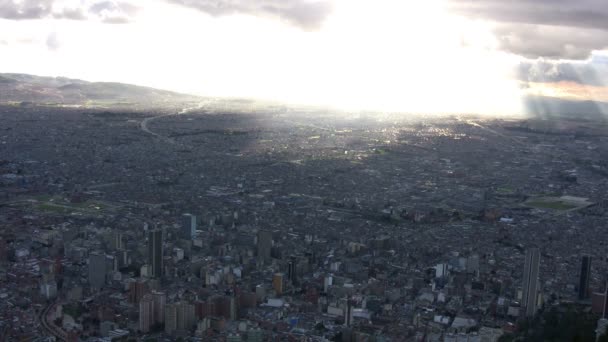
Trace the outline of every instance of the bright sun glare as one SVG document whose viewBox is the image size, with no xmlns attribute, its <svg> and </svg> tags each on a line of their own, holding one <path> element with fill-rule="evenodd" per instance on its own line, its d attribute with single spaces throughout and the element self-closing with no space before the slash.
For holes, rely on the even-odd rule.
<svg viewBox="0 0 608 342">
<path fill-rule="evenodd" d="M 128 26 L 90 23 L 76 27 L 69 21 L 53 21 L 53 28 L 62 44 L 61 49 L 47 53 L 44 66 L 37 62 L 40 54 L 17 54 L 7 57 L 9 63 L 43 75 L 50 67 L 58 75 L 82 78 L 95 81 L 117 81 L 146 85 L 202 95 L 259 98 L 302 104 L 330 105 L 338 108 L 412 112 L 444 112 L 515 113 L 520 111 L 520 91 L 510 72 L 518 61 L 496 49 L 496 41 L 486 24 L 463 19 L 448 13 L 442 0 L 428 0 L 417 2 L 398 0 L 334 0 L 334 11 L 319 30 L 305 31 L 274 19 L 240 15 L 214 18 L 192 10 L 162 2 L 146 2 L 141 18 Z M 15 29 L 17 24 L 5 22 L 0 29 Z M 48 24 L 43 28 L 39 32 L 48 32 Z"/>
<path fill-rule="evenodd" d="M 295 103 L 330 105 L 346 109 L 366 109 L 417 112 L 474 112 L 513 113 L 519 111 L 519 93 L 517 82 L 509 80 L 513 60 L 494 49 L 495 40 L 483 23 L 475 23 L 454 17 L 445 12 L 441 1 L 425 1 L 414 5 L 409 2 L 390 0 L 365 1 L 359 0 L 342 0 L 335 3 L 334 13 L 319 31 L 305 32 L 268 21 L 260 24 L 261 19 L 238 17 L 220 19 L 215 27 L 219 31 L 213 45 L 223 50 L 207 52 L 203 38 L 195 55 L 205 55 L 215 61 L 216 71 L 207 76 L 202 89 L 198 88 L 201 84 L 191 79 L 193 90 L 201 93 L 225 96 L 245 96 L 279 100 Z"/>
</svg>

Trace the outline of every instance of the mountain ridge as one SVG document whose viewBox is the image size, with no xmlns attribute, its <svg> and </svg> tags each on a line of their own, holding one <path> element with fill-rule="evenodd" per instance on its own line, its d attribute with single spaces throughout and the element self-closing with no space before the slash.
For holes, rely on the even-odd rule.
<svg viewBox="0 0 608 342">
<path fill-rule="evenodd" d="M 0 73 L 0 103 L 26 102 L 40 104 L 86 105 L 122 103 L 143 104 L 196 101 L 202 99 L 196 96 L 148 87 L 116 82 L 93 82 L 63 77 L 54 77 L 15 73 Z"/>
</svg>

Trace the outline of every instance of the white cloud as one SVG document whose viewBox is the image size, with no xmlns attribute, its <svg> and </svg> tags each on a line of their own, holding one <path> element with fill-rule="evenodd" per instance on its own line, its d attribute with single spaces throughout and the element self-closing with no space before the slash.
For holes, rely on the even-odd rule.
<svg viewBox="0 0 608 342">
<path fill-rule="evenodd" d="M 166 0 L 172 3 L 196 9 L 214 16 L 219 16 L 241 14 L 278 18 L 306 29 L 318 29 L 330 13 L 332 9 L 332 2 L 329 0 Z"/>
<path fill-rule="evenodd" d="M 494 32 L 500 43 L 501 48 L 510 52 L 532 58 L 541 57 L 560 59 L 587 59 L 593 50 L 600 50 L 608 47 L 608 5 L 605 0 L 512 0 L 508 1 L 500 0 L 447 0 L 452 12 L 470 18 L 491 21 L 496 23 Z"/>
<path fill-rule="evenodd" d="M 49 34 L 46 40 L 46 45 L 50 51 L 55 51 L 59 49 L 61 45 L 56 33 L 54 32 L 50 34 Z"/>
<path fill-rule="evenodd" d="M 133 20 L 139 8 L 127 1 L 101 0 L 24 0 L 0 0 L 0 19 L 17 20 L 48 19 L 46 18 L 77 20 L 98 20 L 108 23 L 126 23 Z"/>
</svg>

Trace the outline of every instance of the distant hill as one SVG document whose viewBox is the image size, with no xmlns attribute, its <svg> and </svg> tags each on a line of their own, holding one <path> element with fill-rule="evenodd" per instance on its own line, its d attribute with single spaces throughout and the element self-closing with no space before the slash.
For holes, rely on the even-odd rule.
<svg viewBox="0 0 608 342">
<path fill-rule="evenodd" d="M 29 102 L 37 104 L 95 105 L 128 104 L 148 104 L 193 101 L 201 100 L 197 97 L 158 89 L 119 83 L 91 82 L 61 77 L 46 77 L 23 74 L 0 74 L 0 104 L 11 102 Z"/>
</svg>

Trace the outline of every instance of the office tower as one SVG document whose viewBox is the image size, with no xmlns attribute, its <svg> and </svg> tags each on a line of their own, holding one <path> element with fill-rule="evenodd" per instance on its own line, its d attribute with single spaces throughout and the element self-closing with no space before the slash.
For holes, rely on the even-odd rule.
<svg viewBox="0 0 608 342">
<path fill-rule="evenodd" d="M 108 269 L 108 271 L 111 275 L 112 272 L 118 272 L 119 270 L 118 260 L 111 254 L 107 254 L 106 257 L 106 261 Z"/>
<path fill-rule="evenodd" d="M 163 273 L 163 231 L 160 229 L 156 229 L 148 232 L 148 263 L 150 266 L 152 271 L 151 274 L 153 278 L 158 278 L 162 277 Z"/>
<path fill-rule="evenodd" d="M 608 318 L 608 283 L 606 283 L 605 286 L 603 302 L 602 315 L 601 317 L 604 318 Z"/>
<path fill-rule="evenodd" d="M 449 274 L 448 264 L 444 263 L 440 264 L 437 264 L 435 267 L 435 276 L 436 278 L 440 278 L 447 277 Z"/>
<path fill-rule="evenodd" d="M 589 298 L 589 287 L 591 267 L 591 256 L 585 255 L 582 259 L 579 284 L 578 292 L 578 296 L 579 300 L 584 300 Z"/>
<path fill-rule="evenodd" d="M 479 272 L 480 264 L 480 260 L 479 255 L 474 254 L 476 255 L 472 255 L 467 258 L 466 267 L 468 273 L 471 273 L 476 274 Z"/>
<path fill-rule="evenodd" d="M 8 249 L 6 240 L 4 238 L 0 237 L 0 263 L 6 262 L 8 258 Z"/>
<path fill-rule="evenodd" d="M 273 277 L 272 283 L 273 285 L 273 289 L 275 290 L 276 294 L 280 296 L 283 293 L 284 289 L 284 274 L 282 273 L 275 273 Z"/>
<path fill-rule="evenodd" d="M 139 303 L 139 330 L 143 333 L 148 333 L 154 324 L 154 300 L 152 296 L 148 294 L 149 295 L 145 295 Z"/>
<path fill-rule="evenodd" d="M 536 314 L 537 308 L 537 297 L 539 289 L 539 282 L 538 278 L 539 274 L 540 256 L 540 252 L 538 248 L 531 248 L 526 251 L 523 280 L 523 293 L 522 300 L 523 314 L 527 317 L 532 317 Z"/>
<path fill-rule="evenodd" d="M 45 280 L 41 282 L 40 287 L 40 293 L 45 299 L 49 300 L 53 299 L 57 297 L 57 282 L 53 279 L 49 280 Z"/>
<path fill-rule="evenodd" d="M 297 283 L 297 258 L 293 256 L 291 256 L 288 265 L 288 279 L 291 284 L 294 285 Z"/>
<path fill-rule="evenodd" d="M 333 285 L 333 278 L 331 275 L 324 277 L 324 286 L 323 290 L 326 294 L 327 293 L 329 288 Z"/>
<path fill-rule="evenodd" d="M 344 319 L 345 323 L 344 324 L 348 327 L 352 325 L 353 317 L 353 307 L 354 305 L 352 300 L 348 299 L 346 301 L 346 307 L 344 311 L 344 315 L 345 315 Z"/>
<path fill-rule="evenodd" d="M 94 252 L 89 255 L 89 283 L 91 287 L 97 289 L 101 289 L 105 285 L 107 272 L 107 263 L 105 254 L 100 252 Z"/>
<path fill-rule="evenodd" d="M 194 326 L 196 322 L 195 309 L 194 305 L 187 302 L 180 302 L 178 308 L 178 330 L 183 331 L 187 331 L 191 330 Z"/>
<path fill-rule="evenodd" d="M 259 230 L 257 238 L 257 247 L 258 257 L 265 263 L 269 263 L 271 260 L 272 238 L 272 232 L 265 230 Z"/>
<path fill-rule="evenodd" d="M 154 311 L 154 323 L 156 324 L 160 324 L 164 323 L 165 315 L 166 298 L 166 294 L 162 292 L 158 292 L 154 291 L 151 295 L 153 299 Z"/>
<path fill-rule="evenodd" d="M 112 240 L 111 247 L 115 250 L 124 250 L 126 249 L 125 242 L 125 238 L 124 234 L 120 231 L 114 231 L 112 234 Z"/>
<path fill-rule="evenodd" d="M 239 308 L 238 303 L 236 297 L 232 296 L 228 298 L 229 308 L 229 319 L 234 321 L 238 319 L 239 315 Z"/>
<path fill-rule="evenodd" d="M 129 303 L 137 304 L 141 301 L 144 296 L 150 292 L 147 280 L 142 279 L 138 279 L 129 283 L 129 288 L 128 299 Z"/>
<path fill-rule="evenodd" d="M 113 255 L 116 261 L 117 265 L 119 269 L 129 266 L 130 264 L 129 256 L 129 252 L 125 250 L 116 250 Z"/>
<path fill-rule="evenodd" d="M 190 330 L 194 327 L 196 319 L 195 312 L 195 306 L 186 302 L 181 302 L 173 304 L 167 304 L 165 307 L 165 333 L 171 334 L 177 331 L 182 332 L 186 332 Z"/>
<path fill-rule="evenodd" d="M 177 305 L 175 304 L 167 304 L 165 307 L 165 333 L 170 334 L 174 333 L 177 329 Z"/>
<path fill-rule="evenodd" d="M 196 219 L 196 215 L 188 214 L 187 213 L 182 215 L 181 236 L 181 238 L 190 240 L 190 239 L 194 238 L 197 227 Z"/>
<path fill-rule="evenodd" d="M 261 285 L 256 285 L 255 292 L 257 301 L 264 301 L 266 298 L 266 290 L 264 286 L 264 285 L 259 284 Z"/>
</svg>

